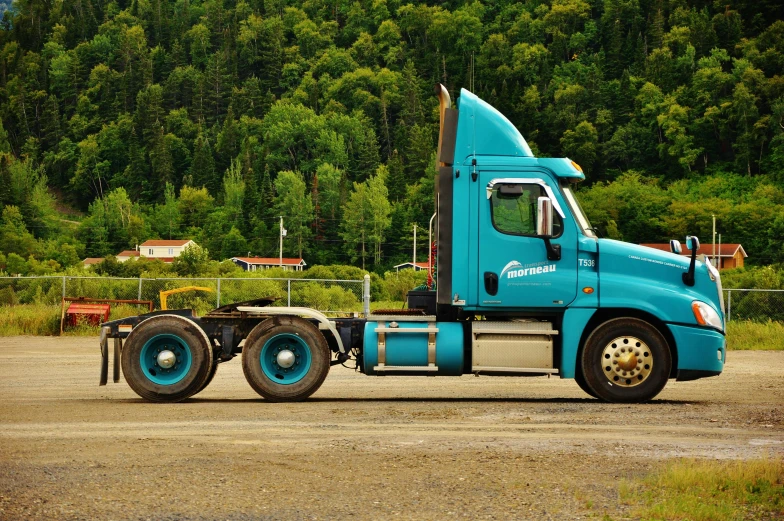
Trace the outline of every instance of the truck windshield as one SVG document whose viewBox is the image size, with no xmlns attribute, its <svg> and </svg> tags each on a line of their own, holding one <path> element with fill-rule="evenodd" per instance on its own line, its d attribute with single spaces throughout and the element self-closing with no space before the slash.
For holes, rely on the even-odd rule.
<svg viewBox="0 0 784 521">
<path fill-rule="evenodd" d="M 596 238 L 597 236 L 592 227 L 570 187 L 567 185 L 563 185 L 562 188 L 563 193 L 571 210 L 577 221 L 584 235 L 591 237 Z"/>
</svg>

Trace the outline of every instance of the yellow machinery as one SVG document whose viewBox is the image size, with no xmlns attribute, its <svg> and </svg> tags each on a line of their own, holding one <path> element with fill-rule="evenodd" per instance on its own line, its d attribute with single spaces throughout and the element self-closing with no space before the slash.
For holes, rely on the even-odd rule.
<svg viewBox="0 0 784 521">
<path fill-rule="evenodd" d="M 170 295 L 190 291 L 198 291 L 215 292 L 215 290 L 211 288 L 205 287 L 189 286 L 178 288 L 162 291 L 159 292 L 160 298 L 161 310 L 167 310 L 167 297 Z"/>
</svg>

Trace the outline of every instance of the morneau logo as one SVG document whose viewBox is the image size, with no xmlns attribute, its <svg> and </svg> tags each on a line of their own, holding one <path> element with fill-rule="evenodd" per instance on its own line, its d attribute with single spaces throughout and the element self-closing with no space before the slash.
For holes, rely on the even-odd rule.
<svg viewBox="0 0 784 521">
<path fill-rule="evenodd" d="M 505 275 L 507 279 L 509 279 L 552 272 L 556 271 L 556 264 L 544 265 L 540 264 L 535 266 L 524 267 L 519 261 L 511 261 L 503 268 L 501 275 L 502 279 Z"/>
</svg>

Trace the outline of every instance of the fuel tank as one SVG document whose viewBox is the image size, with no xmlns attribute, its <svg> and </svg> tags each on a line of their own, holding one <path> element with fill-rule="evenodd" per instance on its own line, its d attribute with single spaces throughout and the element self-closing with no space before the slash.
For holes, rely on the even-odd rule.
<svg viewBox="0 0 784 521">
<path fill-rule="evenodd" d="M 363 365 L 365 373 L 369 375 L 380 375 L 395 374 L 431 376 L 436 375 L 450 375 L 455 376 L 463 374 L 464 361 L 463 328 L 462 323 L 450 322 L 397 320 L 391 317 L 371 317 L 364 327 Z"/>
</svg>

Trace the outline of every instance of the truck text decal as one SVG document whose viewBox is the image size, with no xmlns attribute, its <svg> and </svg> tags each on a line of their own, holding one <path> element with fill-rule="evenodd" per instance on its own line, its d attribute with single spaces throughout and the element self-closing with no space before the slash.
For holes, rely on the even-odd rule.
<svg viewBox="0 0 784 521">
<path fill-rule="evenodd" d="M 539 274 L 552 272 L 556 271 L 556 265 L 554 264 L 539 263 L 528 265 L 530 267 L 524 267 L 519 261 L 512 261 L 506 265 L 502 271 L 501 275 L 502 279 L 506 274 L 506 278 L 509 279 Z"/>
</svg>

